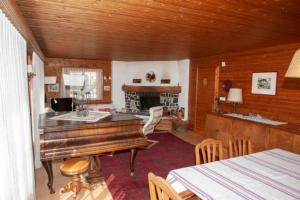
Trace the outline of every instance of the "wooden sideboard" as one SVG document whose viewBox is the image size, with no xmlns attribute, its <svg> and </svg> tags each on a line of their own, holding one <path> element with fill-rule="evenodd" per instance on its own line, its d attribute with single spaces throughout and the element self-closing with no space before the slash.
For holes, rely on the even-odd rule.
<svg viewBox="0 0 300 200">
<path fill-rule="evenodd" d="M 286 125 L 274 126 L 232 117 L 214 113 L 210 113 L 206 115 L 205 128 L 205 138 L 214 138 L 222 141 L 224 150 L 225 157 L 229 156 L 228 155 L 228 140 L 230 136 L 247 136 L 251 138 L 252 144 L 253 152 L 257 152 L 269 149 L 275 148 L 279 148 L 300 154 L 300 127 L 298 126 L 288 124 Z"/>
</svg>

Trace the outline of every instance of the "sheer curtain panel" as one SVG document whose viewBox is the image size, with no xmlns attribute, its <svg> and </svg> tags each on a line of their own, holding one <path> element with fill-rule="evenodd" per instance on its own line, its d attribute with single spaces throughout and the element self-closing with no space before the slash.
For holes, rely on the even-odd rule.
<svg viewBox="0 0 300 200">
<path fill-rule="evenodd" d="M 39 142 L 40 140 L 38 124 L 39 120 L 39 115 L 44 112 L 45 106 L 45 102 L 44 81 L 44 63 L 38 56 L 34 51 L 32 57 L 32 62 L 33 70 L 36 75 L 32 78 L 32 90 L 31 94 L 32 94 L 31 98 L 32 120 L 33 135 L 34 147 L 34 152 L 35 168 L 37 168 L 41 167 L 40 154 L 40 146 Z"/>
<path fill-rule="evenodd" d="M 1 190 L 0 195 L 0 200 L 28 200 L 35 199 L 34 186 L 34 171 L 33 162 L 32 139 L 30 125 L 29 103 L 27 74 L 26 49 L 26 42 L 24 39 L 6 17 L 0 9 L 0 156 L 1 160 L 0 181 L 0 186 Z"/>
</svg>

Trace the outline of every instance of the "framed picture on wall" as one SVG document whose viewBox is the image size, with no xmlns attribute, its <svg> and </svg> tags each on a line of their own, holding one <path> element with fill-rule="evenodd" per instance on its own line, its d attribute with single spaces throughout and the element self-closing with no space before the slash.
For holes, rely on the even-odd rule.
<svg viewBox="0 0 300 200">
<path fill-rule="evenodd" d="M 139 84 L 142 82 L 142 79 L 134 79 L 133 78 L 132 83 Z"/>
<path fill-rule="evenodd" d="M 276 95 L 276 88 L 277 76 L 277 72 L 268 72 L 264 73 L 253 73 L 252 76 L 252 94 L 259 94 L 272 95 Z"/>
<path fill-rule="evenodd" d="M 161 84 L 170 84 L 170 81 L 172 80 L 168 79 L 161 79 Z"/>
<path fill-rule="evenodd" d="M 48 86 L 48 92 L 59 92 L 59 84 L 51 84 L 49 85 Z"/>
</svg>

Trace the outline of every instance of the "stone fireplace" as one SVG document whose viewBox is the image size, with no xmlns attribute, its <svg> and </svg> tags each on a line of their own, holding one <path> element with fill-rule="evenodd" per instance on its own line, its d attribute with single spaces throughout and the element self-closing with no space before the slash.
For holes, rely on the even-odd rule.
<svg viewBox="0 0 300 200">
<path fill-rule="evenodd" d="M 159 106 L 163 106 L 165 111 L 171 114 L 176 112 L 178 108 L 178 100 L 179 94 L 181 90 L 180 86 L 173 86 L 169 87 L 161 86 L 132 86 L 124 85 L 122 88 L 125 93 L 125 101 L 126 111 L 135 113 L 148 114 L 150 107 Z"/>
</svg>

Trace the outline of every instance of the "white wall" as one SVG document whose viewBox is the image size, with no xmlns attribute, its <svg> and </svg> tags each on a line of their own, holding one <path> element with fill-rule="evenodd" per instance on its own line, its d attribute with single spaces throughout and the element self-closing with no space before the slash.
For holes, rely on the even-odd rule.
<svg viewBox="0 0 300 200">
<path fill-rule="evenodd" d="M 171 80 L 170 86 L 175 86 L 179 83 L 182 88 L 182 91 L 179 95 L 179 107 L 185 107 L 187 113 L 188 107 L 188 86 L 189 64 L 189 60 L 180 60 L 178 61 L 141 61 L 135 62 L 113 61 L 112 64 L 112 98 L 113 104 L 118 111 L 125 107 L 125 94 L 122 90 L 122 85 L 125 84 L 129 85 L 133 85 L 132 79 L 138 78 L 142 79 L 142 83 L 136 85 L 151 86 L 161 86 L 160 82 L 161 78 L 170 78 Z M 156 81 L 151 83 L 146 81 L 145 78 L 146 73 L 151 71 L 155 72 L 156 76 Z M 187 120 L 187 114 L 184 115 Z"/>
<path fill-rule="evenodd" d="M 39 120 L 39 115 L 44 112 L 45 106 L 45 101 L 44 80 L 44 63 L 38 56 L 34 51 L 33 53 L 32 59 L 32 63 L 33 71 L 34 71 L 36 75 L 32 78 L 32 93 L 31 102 L 32 116 L 33 140 L 34 144 L 35 168 L 39 168 L 41 167 L 40 154 L 40 143 Z"/>
<path fill-rule="evenodd" d="M 188 100 L 189 82 L 189 70 L 190 60 L 188 59 L 184 59 L 186 60 L 182 60 L 178 61 L 178 65 L 179 81 L 180 86 L 182 86 L 182 92 L 179 96 L 179 103 L 180 107 L 184 107 L 185 108 L 184 119 L 187 120 L 188 118 Z M 182 94 L 184 95 L 181 95 Z"/>
</svg>

